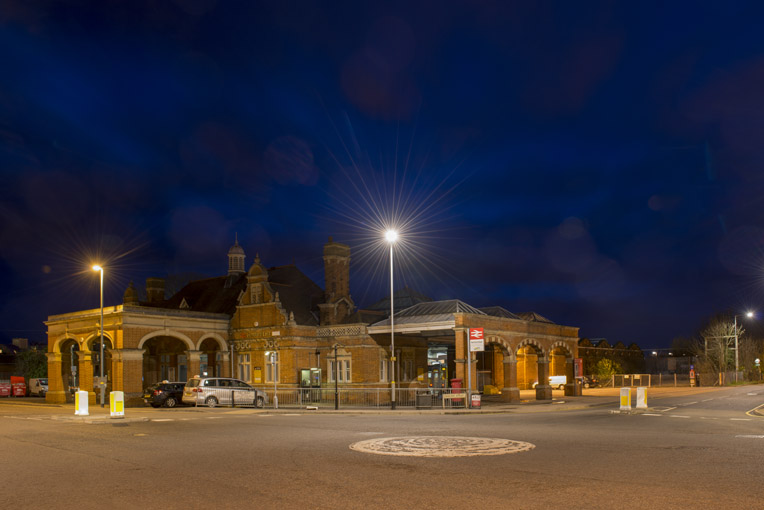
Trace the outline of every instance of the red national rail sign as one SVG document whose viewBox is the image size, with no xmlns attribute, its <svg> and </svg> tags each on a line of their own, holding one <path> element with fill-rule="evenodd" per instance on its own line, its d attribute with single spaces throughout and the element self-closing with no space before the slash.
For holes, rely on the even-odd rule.
<svg viewBox="0 0 764 510">
<path fill-rule="evenodd" d="M 483 328 L 469 328 L 469 350 L 472 352 L 484 351 L 484 332 Z"/>
</svg>

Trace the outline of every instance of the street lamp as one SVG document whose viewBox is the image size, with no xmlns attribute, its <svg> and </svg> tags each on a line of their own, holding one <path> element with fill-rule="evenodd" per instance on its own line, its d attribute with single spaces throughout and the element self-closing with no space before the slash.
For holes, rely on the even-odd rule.
<svg viewBox="0 0 764 510">
<path fill-rule="evenodd" d="M 105 391 L 105 385 L 103 380 L 104 374 L 104 355 L 103 346 L 104 342 L 103 327 L 104 320 L 103 301 L 103 288 L 104 270 L 102 266 L 98 265 L 93 265 L 92 270 L 100 272 L 100 358 L 99 362 L 100 370 L 100 378 L 99 382 L 101 398 L 100 399 L 102 408 L 104 407 Z"/>
<path fill-rule="evenodd" d="M 394 301 L 393 292 L 394 288 L 393 283 L 393 247 L 398 237 L 397 230 L 391 229 L 386 232 L 385 237 L 390 246 L 390 307 L 391 313 L 390 317 L 391 333 L 391 409 L 396 410 L 395 377 L 395 363 L 396 359 L 395 355 L 394 338 Z"/>
<path fill-rule="evenodd" d="M 743 315 L 735 315 L 734 318 L 734 327 L 735 349 L 735 382 L 738 382 L 739 358 L 738 354 L 739 338 L 737 322 L 737 317 L 743 317 Z M 752 311 L 748 311 L 745 315 L 745 317 L 752 318 L 754 315 Z"/>
</svg>

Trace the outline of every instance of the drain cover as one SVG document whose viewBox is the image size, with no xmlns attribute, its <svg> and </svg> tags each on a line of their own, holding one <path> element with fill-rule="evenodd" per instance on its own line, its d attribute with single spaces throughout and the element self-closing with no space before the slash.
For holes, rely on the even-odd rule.
<svg viewBox="0 0 764 510">
<path fill-rule="evenodd" d="M 533 444 L 526 442 L 492 438 L 441 436 L 409 436 L 405 437 L 379 438 L 361 441 L 350 445 L 351 449 L 359 452 L 389 455 L 427 457 L 459 457 L 470 456 L 499 455 L 522 452 L 536 448 Z"/>
</svg>

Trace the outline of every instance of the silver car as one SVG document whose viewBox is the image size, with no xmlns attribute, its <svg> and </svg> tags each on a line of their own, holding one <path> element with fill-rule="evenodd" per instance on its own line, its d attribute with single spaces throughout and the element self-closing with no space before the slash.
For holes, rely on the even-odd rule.
<svg viewBox="0 0 764 510">
<path fill-rule="evenodd" d="M 251 386 L 245 382 L 237 379 L 214 377 L 194 377 L 188 380 L 184 388 L 182 399 L 183 403 L 193 405 L 205 405 L 211 408 L 220 405 L 263 408 L 269 401 L 266 393 Z"/>
</svg>

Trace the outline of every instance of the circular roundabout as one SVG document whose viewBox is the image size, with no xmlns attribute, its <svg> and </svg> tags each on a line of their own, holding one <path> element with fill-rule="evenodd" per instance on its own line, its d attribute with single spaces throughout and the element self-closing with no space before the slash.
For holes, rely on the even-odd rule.
<svg viewBox="0 0 764 510">
<path fill-rule="evenodd" d="M 383 455 L 411 456 L 420 457 L 454 457 L 500 455 L 523 452 L 535 448 L 534 444 L 526 442 L 492 438 L 445 436 L 408 436 L 406 437 L 397 437 L 379 438 L 357 442 L 350 445 L 350 449 L 361 452 Z"/>
</svg>

